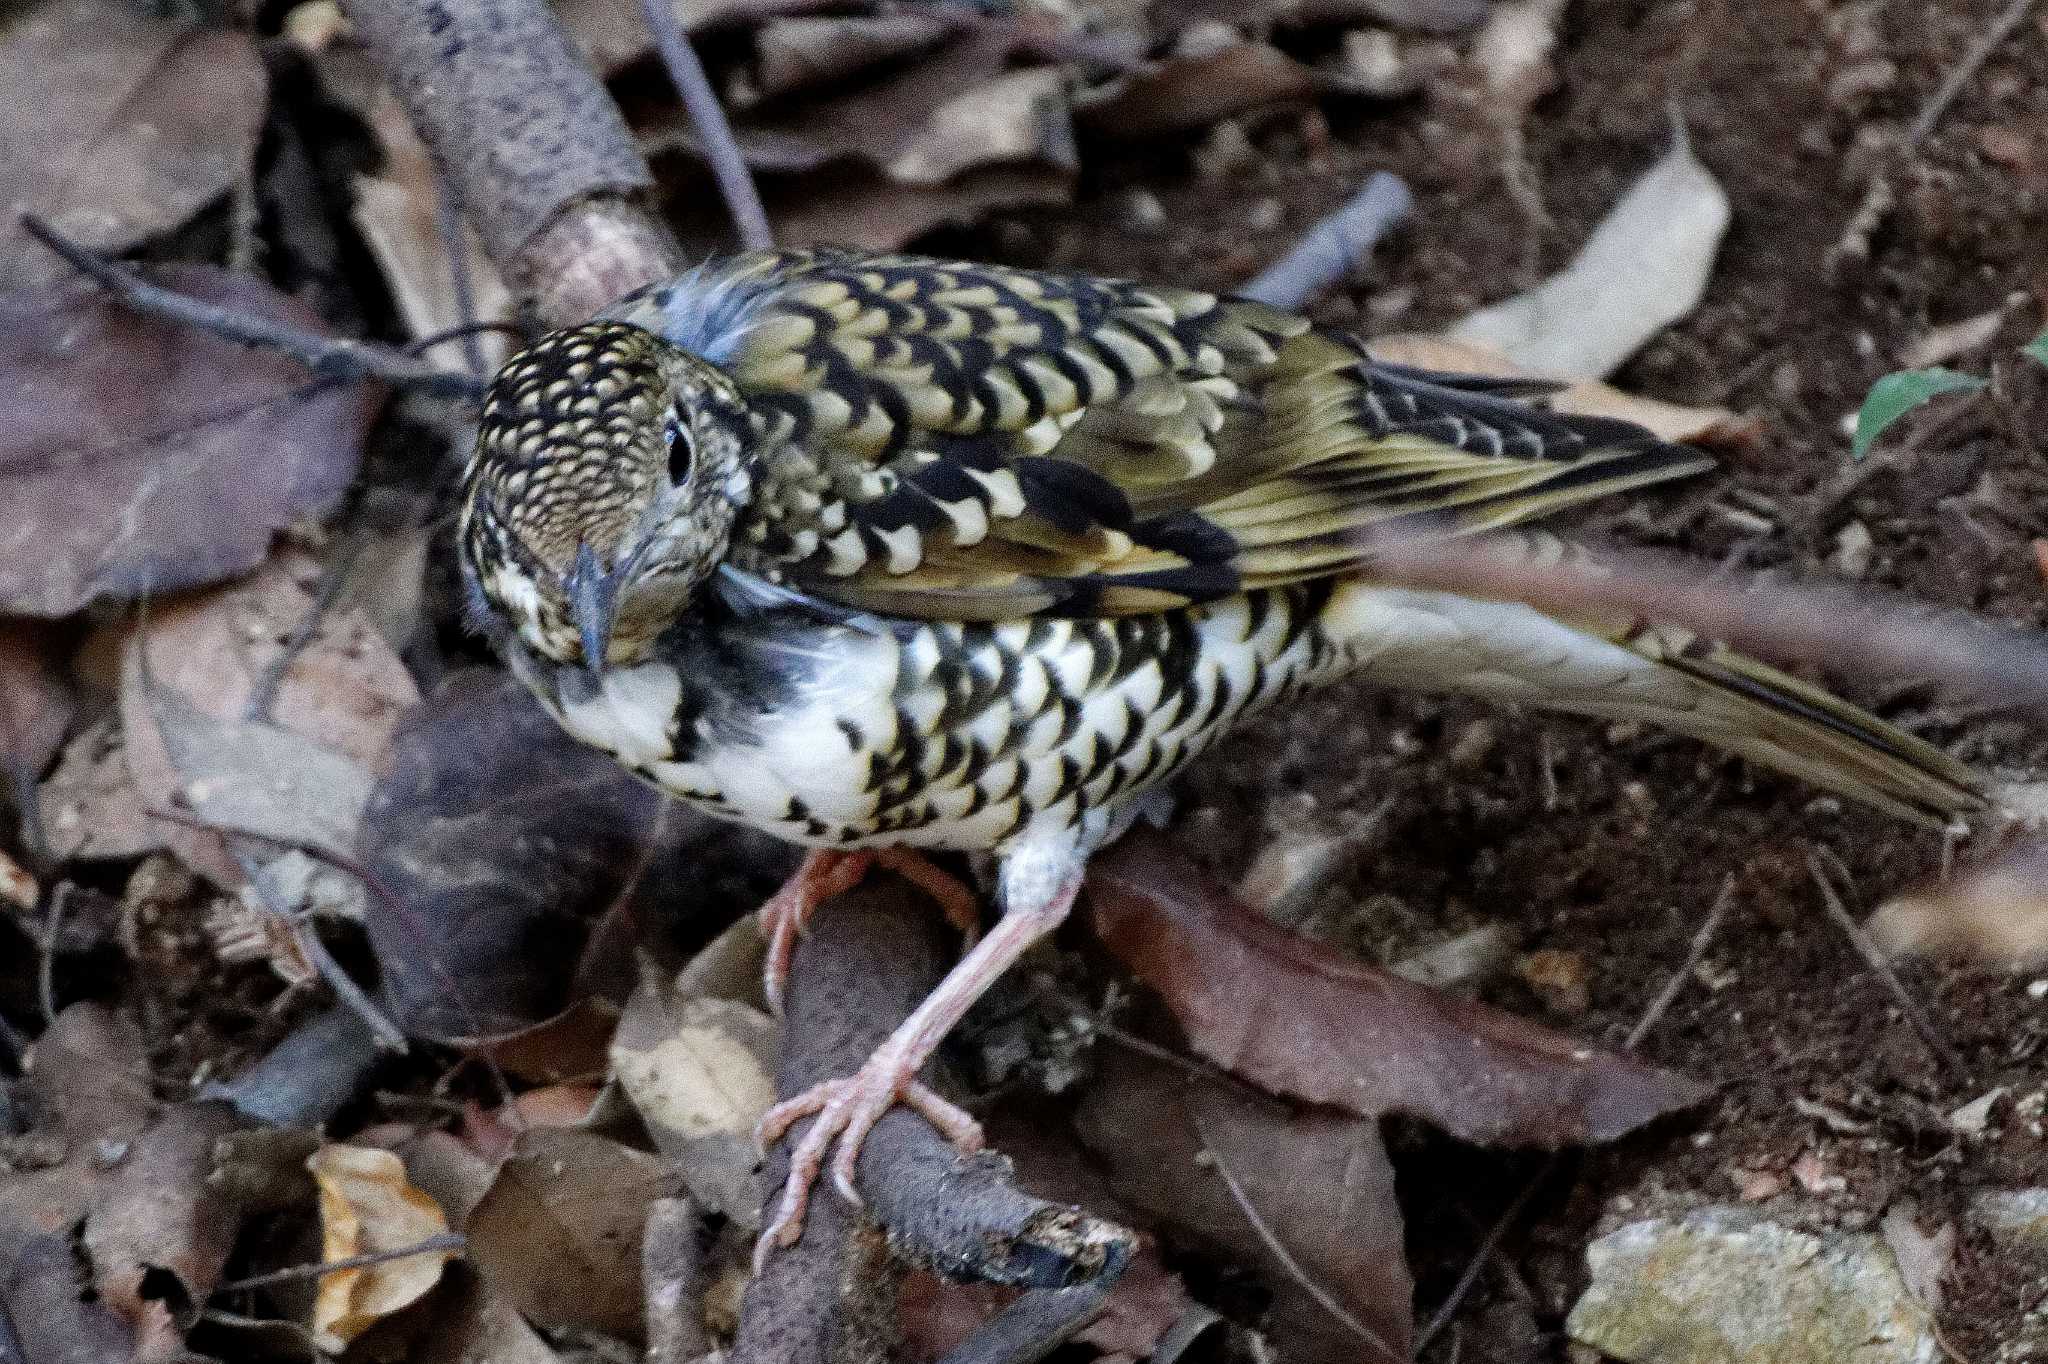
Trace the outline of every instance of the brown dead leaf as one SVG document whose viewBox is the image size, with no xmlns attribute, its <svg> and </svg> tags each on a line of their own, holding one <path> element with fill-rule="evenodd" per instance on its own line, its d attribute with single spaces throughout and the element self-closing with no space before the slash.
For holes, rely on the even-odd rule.
<svg viewBox="0 0 2048 1364">
<path fill-rule="evenodd" d="M 1034 164 L 1073 174 L 1079 167 L 1063 78 L 1056 68 L 1042 67 L 1006 72 L 933 108 L 922 127 L 887 161 L 885 169 L 893 179 L 908 185 L 937 186 L 968 169 L 991 164 L 1016 163 Z"/>
<path fill-rule="evenodd" d="M 34 1123 L 27 1132 L 13 1137 L 13 1169 L 0 1183 L 0 1266 L 6 1266 L 33 1238 L 49 1234 L 69 1238 L 114 1177 L 108 1152 L 117 1157 L 145 1130 L 159 1110 L 152 1094 L 145 1041 L 130 1019 L 92 1003 L 78 1003 L 64 1010 L 33 1046 L 20 1086 L 21 1109 Z"/>
<path fill-rule="evenodd" d="M 1234 114 L 1311 95 L 1316 81 L 1310 69 L 1265 42 L 1240 42 L 1214 51 L 1172 56 L 1118 78 L 1077 101 L 1075 114 L 1089 129 L 1109 137 L 1135 139 L 1204 128 Z"/>
<path fill-rule="evenodd" d="M 86 1221 L 81 1241 L 94 1267 L 97 1291 L 116 1312 L 139 1327 L 164 1310 L 178 1327 L 188 1327 L 217 1284 L 240 1228 L 240 1207 L 232 1192 L 213 1181 L 216 1142 L 245 1125 L 225 1103 L 188 1103 L 169 1109 L 126 1148 Z"/>
<path fill-rule="evenodd" d="M 46 284 L 68 276 L 70 268 L 27 238 L 18 222 L 23 211 L 41 214 L 60 231 L 90 247 L 119 251 L 181 223 L 249 172 L 268 101 L 265 71 L 249 34 L 222 28 L 199 28 L 150 18 L 140 7 L 104 4 L 99 0 L 51 0 L 0 29 L 0 90 L 7 91 L 7 115 L 0 132 L 0 291 Z"/>
<path fill-rule="evenodd" d="M 58 642 L 52 630 L 41 622 L 0 619 L 0 766 L 0 781 L 38 779 L 59 748 L 76 709 L 73 691 L 59 669 Z"/>
<path fill-rule="evenodd" d="M 463 1264 L 452 1265 L 435 1300 L 428 1331 L 411 1356 L 421 1364 L 557 1364 L 561 1357 L 507 1300 L 490 1289 L 476 1273 Z"/>
<path fill-rule="evenodd" d="M 8 507 L 8 524 L 0 539 L 0 612 L 52 617 L 70 615 L 97 597 L 128 598 L 209 583 L 252 568 L 264 559 L 277 529 L 330 509 L 355 477 L 366 432 L 384 394 L 378 385 L 313 384 L 299 364 L 127 310 L 96 290 L 67 286 L 0 295 L 0 388 L 9 394 L 8 420 L 0 429 L 0 504 Z M 254 279 L 207 267 L 175 266 L 157 272 L 160 282 L 209 303 L 318 331 L 324 326 L 311 309 Z"/>
<path fill-rule="evenodd" d="M 801 186 L 763 186 L 779 240 L 790 245 L 827 244 L 874 250 L 891 250 L 938 226 L 971 224 L 997 208 L 1069 202 L 1075 179 L 1064 171 L 1032 166 L 988 166 L 968 171 L 939 186 L 899 185 L 881 173 L 857 167 L 831 168 L 801 177 Z"/>
<path fill-rule="evenodd" d="M 444 1040 L 489 1041 L 553 1017 L 575 1003 L 577 960 L 593 942 L 591 923 L 614 911 L 655 926 L 667 910 L 713 891 L 711 872 L 757 856 L 769 870 L 786 867 L 788 854 L 665 800 L 605 756 L 570 739 L 515 681 L 494 671 L 457 673 L 406 722 L 395 741 L 393 770 L 378 786 L 363 820 L 360 856 L 392 899 L 372 896 L 365 921 L 393 1013 L 410 1031 Z"/>
<path fill-rule="evenodd" d="M 607 78 L 653 53 L 653 41 L 645 19 L 643 0 L 558 0 L 554 7 L 558 21 L 592 67 Z M 672 8 L 684 33 L 688 34 L 741 21 L 752 22 L 783 12 L 816 8 L 815 0 L 672 0 Z"/>
<path fill-rule="evenodd" d="M 1197 1053 L 1269 1092 L 1373 1117 L 1392 1112 L 1416 1116 L 1463 1140 L 1486 1144 L 1546 1147 L 1610 1140 L 1703 1097 L 1705 1089 L 1680 1075 L 1594 1048 L 1505 1012 L 1440 994 L 1282 930 L 1217 891 L 1163 836 L 1140 830 L 1091 863 L 1088 896 L 1098 933 L 1107 947 L 1166 1001 Z"/>
<path fill-rule="evenodd" d="M 760 1200 L 753 1178 L 758 1156 L 752 1132 L 775 1097 L 773 1071 L 778 1029 L 771 1018 L 752 1006 L 727 1000 L 686 997 L 669 984 L 645 978 L 628 1005 L 611 1048 L 612 1071 L 664 1156 L 675 1166 L 698 1207 L 726 1216 L 749 1230 L 759 1228 Z"/>
<path fill-rule="evenodd" d="M 436 1201 L 412 1185 L 397 1154 L 361 1146 L 334 1144 L 321 1147 L 306 1162 L 319 1188 L 323 1262 L 406 1248 L 448 1231 L 448 1219 Z M 310 1324 L 321 1348 L 337 1353 L 369 1327 L 421 1298 L 438 1283 L 453 1250 L 435 1250 L 322 1274 Z"/>
<path fill-rule="evenodd" d="M 38 789 L 38 801 L 51 855 L 59 861 L 133 858 L 162 847 L 162 838 L 146 811 L 129 772 L 118 716 L 108 715 L 86 727 L 65 746 L 56 768 Z"/>
<path fill-rule="evenodd" d="M 123 664 L 120 701 L 127 766 L 145 809 L 184 808 L 218 827 L 346 854 L 355 846 L 357 825 L 400 719 L 420 698 L 410 675 L 382 637 L 355 611 L 325 613 L 276 685 L 268 722 L 245 719 L 253 695 L 317 608 L 298 578 L 312 567 L 294 556 L 279 556 L 248 580 L 155 610 L 131 639 Z M 229 889 L 245 879 L 218 834 L 159 819 L 159 838 L 195 868 Z"/>
<path fill-rule="evenodd" d="M 542 1329 L 583 1327 L 637 1342 L 644 1332 L 641 1262 L 642 1233 L 652 1201 L 676 1193 L 676 1181 L 661 1159 L 584 1130 L 536 1128 L 522 1135 L 468 1220 L 469 1256 L 489 1286 Z"/>
<path fill-rule="evenodd" d="M 1322 1111 L 1300 1113 L 1121 1050 L 1105 1053 L 1102 1073 L 1086 1093 L 1075 1121 L 1082 1140 L 1102 1164 L 1115 1195 L 1174 1228 L 1255 1265 L 1274 1296 L 1268 1324 L 1284 1357 L 1309 1361 L 1407 1361 L 1412 1327 L 1412 1282 L 1407 1268 L 1391 1169 L 1375 1121 Z"/>
<path fill-rule="evenodd" d="M 2000 969 L 2019 970 L 2048 961 L 2048 843 L 2037 839 L 2020 843 L 1987 864 L 1960 870 L 1952 878 L 1891 899 L 1873 912 L 1864 927 L 1888 957 L 1947 955 L 1971 958 Z"/>
<path fill-rule="evenodd" d="M 467 220 L 457 220 L 473 316 L 465 318 L 449 241 L 442 229 L 442 195 L 447 189 L 398 100 L 386 89 L 371 108 L 368 118 L 385 156 L 380 173 L 356 178 L 353 218 L 375 258 L 414 340 L 455 329 L 467 322 L 507 322 L 515 312 L 512 295 Z M 472 346 L 487 373 L 496 371 L 510 351 L 511 339 L 500 331 L 486 331 L 466 339 L 443 341 L 422 351 L 422 358 L 451 367 L 462 367 Z"/>
<path fill-rule="evenodd" d="M 1622 419 L 1640 424 L 1665 441 L 1706 445 L 1752 444 L 1757 436 L 1754 423 L 1727 408 L 1685 406 L 1628 394 L 1599 380 L 1558 380 L 1563 387 L 1549 402 L 1558 411 Z M 1482 342 L 1429 334 L 1399 333 L 1372 339 L 1366 346 L 1373 357 L 1386 362 L 1472 375 L 1547 378 L 1518 365 L 1500 351 Z"/>
<path fill-rule="evenodd" d="M 927 52 L 942 43 L 953 31 L 952 27 L 932 17 L 906 14 L 807 16 L 768 19 L 755 34 L 756 61 L 747 103 L 783 96 L 812 86 L 841 81 L 879 64 Z"/>
</svg>

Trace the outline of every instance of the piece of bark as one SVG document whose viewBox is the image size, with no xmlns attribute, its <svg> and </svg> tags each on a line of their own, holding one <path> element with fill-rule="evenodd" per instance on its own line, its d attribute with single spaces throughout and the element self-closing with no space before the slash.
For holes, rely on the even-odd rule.
<svg viewBox="0 0 2048 1364">
<path fill-rule="evenodd" d="M 653 181 L 615 103 L 573 48 L 550 10 L 537 0 L 345 0 L 342 5 L 467 210 L 478 235 L 514 290 L 532 298 L 544 322 L 560 325 L 582 320 L 624 292 L 682 269 L 683 252 L 667 228 L 638 202 Z"/>
</svg>

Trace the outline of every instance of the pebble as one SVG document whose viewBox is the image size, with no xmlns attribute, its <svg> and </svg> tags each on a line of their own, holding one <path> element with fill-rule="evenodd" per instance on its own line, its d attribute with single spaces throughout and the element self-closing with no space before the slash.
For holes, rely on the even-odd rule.
<svg viewBox="0 0 2048 1364">
<path fill-rule="evenodd" d="M 1861 520 L 1848 522 L 1836 535 L 1834 548 L 1829 558 L 1830 566 L 1846 577 L 1861 580 L 1867 577 L 1873 559 L 1874 541 L 1871 533 Z"/>
<path fill-rule="evenodd" d="M 1982 1191 L 1971 1200 L 1969 1218 L 2003 1249 L 2009 1252 L 2048 1258 L 2048 1186 L 2032 1188 Z"/>
<path fill-rule="evenodd" d="M 1154 237 L 1163 234 L 1167 226 L 1167 213 L 1158 196 L 1148 189 L 1136 188 L 1128 191 L 1118 199 L 1115 210 L 1116 220 L 1120 229 L 1131 236 L 1142 237 Z"/>
</svg>

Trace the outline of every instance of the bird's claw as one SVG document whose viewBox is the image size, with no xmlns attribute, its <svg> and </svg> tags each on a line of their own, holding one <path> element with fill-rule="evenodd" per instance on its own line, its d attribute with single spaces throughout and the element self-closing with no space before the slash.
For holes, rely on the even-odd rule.
<svg viewBox="0 0 2048 1364">
<path fill-rule="evenodd" d="M 980 1150 L 986 1142 L 978 1121 L 915 1078 L 915 1067 L 885 1052 L 878 1052 L 853 1076 L 828 1080 L 767 1110 L 755 1131 L 764 1150 L 780 1139 L 797 1121 L 816 1115 L 791 1152 L 790 1170 L 775 1217 L 764 1230 L 755 1248 L 754 1269 L 758 1275 L 773 1248 L 793 1246 L 800 1239 L 812 1190 L 831 1153 L 830 1170 L 835 1190 L 850 1203 L 860 1207 L 862 1200 L 852 1181 L 864 1139 L 890 1108 L 899 1102 L 923 1116 L 965 1154 Z"/>
</svg>

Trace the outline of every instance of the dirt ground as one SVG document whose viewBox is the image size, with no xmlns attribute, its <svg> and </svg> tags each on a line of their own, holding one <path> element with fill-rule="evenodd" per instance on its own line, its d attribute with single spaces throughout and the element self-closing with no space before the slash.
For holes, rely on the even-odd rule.
<svg viewBox="0 0 2048 1364">
<path fill-rule="evenodd" d="M 2038 442 L 2042 376 L 2014 372 L 2011 400 L 1921 422 L 1882 463 L 1851 466 L 1841 422 L 1909 341 L 2023 294 L 1982 362 L 2032 336 L 2047 298 L 2048 36 L 2031 28 L 1960 97 L 1914 160 L 1869 258 L 1829 280 L 1821 267 L 1863 198 L 1862 132 L 1876 120 L 1908 120 L 1989 21 L 1990 1 L 1913 10 L 1769 0 L 1754 5 L 1593 3 L 1571 8 L 1556 58 L 1562 82 L 1527 121 L 1526 164 L 1546 222 L 1536 222 L 1498 176 L 1499 142 L 1469 110 L 1412 104 L 1334 114 L 1327 144 L 1315 118 L 1278 117 L 1256 134 L 1260 176 L 1207 180 L 1182 157 L 1141 151 L 1102 166 L 1074 209 L 1027 213 L 953 244 L 1018 261 L 1170 277 L 1225 289 L 1276 254 L 1377 167 L 1406 176 L 1422 208 L 1357 290 L 1319 306 L 1320 319 L 1369 331 L 1432 328 L 1562 265 L 1635 171 L 1666 146 L 1674 107 L 1733 201 L 1734 219 L 1703 305 L 1615 376 L 1625 388 L 1676 401 L 1727 404 L 1762 419 L 1763 437 L 1698 486 L 1648 494 L 1602 525 L 1649 542 L 1758 567 L 1820 569 L 1845 524 L 1861 521 L 1876 542 L 1870 577 L 1922 597 L 2041 626 L 2048 599 L 2027 543 L 2048 528 L 2048 466 Z M 1647 1055 L 1719 1087 L 1698 1118 L 1575 1161 L 1551 1181 L 1485 1273 L 1457 1332 L 1438 1337 L 1434 1359 L 1563 1359 L 1560 1319 L 1583 1284 L 1582 1249 L 1598 1217 L 1624 1197 L 1634 1215 L 1734 1197 L 1764 1173 L 1798 1193 L 1795 1163 L 1811 1153 L 1841 1188 L 1800 1202 L 1836 1225 L 1870 1225 L 1892 1201 L 1911 1199 L 1925 1224 L 1962 1221 L 1972 1191 L 2048 1179 L 2041 1125 L 2009 1116 L 1982 1140 L 1957 1136 L 1944 1115 L 2000 1085 L 2012 1101 L 2042 1089 L 2048 1010 L 2023 977 L 1925 965 L 1903 975 L 1962 1064 L 1935 1060 L 1824 909 L 1806 862 L 1809 847 L 1832 848 L 1854 874 L 1859 913 L 1940 867 L 1943 841 L 1676 742 L 1543 716 L 1386 695 L 1352 684 L 1256 725 L 1183 781 L 1183 817 L 1234 872 L 1253 854 L 1231 831 L 1359 828 L 1386 802 L 1353 872 L 1316 902 L 1310 928 L 1389 958 L 1477 923 L 1511 924 L 1525 950 L 1559 949 L 1587 966 L 1590 1007 L 1552 1020 L 1587 1039 L 1619 1041 L 1676 969 L 1726 877 L 1736 879 L 1734 910 L 1698 975 L 1645 1046 Z M 1419 1138 L 1401 1166 L 1425 1311 L 1533 1168 Z M 2002 1259 L 1963 1229 L 1945 1331 L 1962 1357 L 1988 1359 L 2044 1294 L 2041 1268 Z M 2040 772 L 2042 736 L 2009 720 L 1944 711 L 1915 690 L 1865 690 L 1890 718 L 1990 768 Z M 1856 22 L 1885 23 L 1897 78 L 1881 90 L 1851 94 Z M 1119 232 L 1113 206 L 1135 187 L 1158 195 L 1172 229 L 1160 240 Z M 1496 1002 L 1541 1012 L 1533 992 L 1511 981 Z M 1553 1344 L 1532 1356 L 1521 1343 L 1531 1324 Z M 1996 161 L 2011 133 L 2028 153 Z"/>
</svg>

